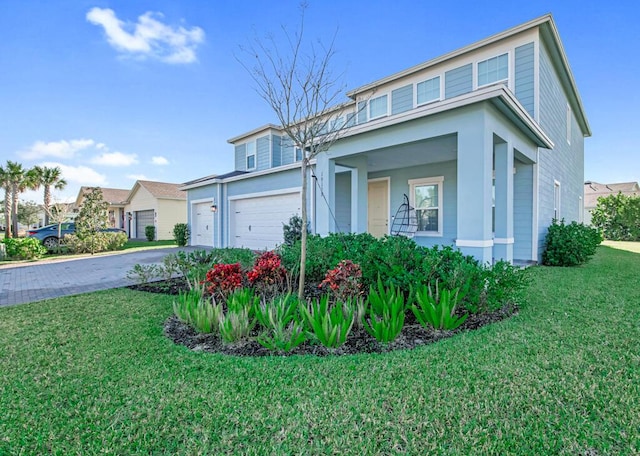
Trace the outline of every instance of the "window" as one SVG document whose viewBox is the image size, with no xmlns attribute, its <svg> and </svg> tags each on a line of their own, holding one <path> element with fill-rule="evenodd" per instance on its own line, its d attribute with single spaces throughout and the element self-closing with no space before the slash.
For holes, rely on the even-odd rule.
<svg viewBox="0 0 640 456">
<path fill-rule="evenodd" d="M 566 138 L 567 142 L 570 146 L 571 143 L 572 125 L 572 113 L 571 108 L 567 103 L 566 112 Z"/>
<path fill-rule="evenodd" d="M 417 234 L 420 235 L 442 236 L 442 232 L 443 222 L 442 218 L 443 182 L 443 177 L 428 178 L 409 180 L 411 200 L 411 205 L 415 208 L 417 224 Z"/>
<path fill-rule="evenodd" d="M 429 102 L 439 100 L 440 98 L 440 76 L 418 83 L 416 88 L 417 96 L 417 103 L 418 105 Z"/>
<path fill-rule="evenodd" d="M 256 144 L 255 142 L 251 142 L 246 144 L 246 168 L 247 170 L 254 169 L 256 166 Z"/>
<path fill-rule="evenodd" d="M 345 127 L 345 121 L 344 117 L 339 117 L 337 118 L 332 120 L 331 123 L 331 127 L 330 132 L 335 132 L 340 130 Z"/>
<path fill-rule="evenodd" d="M 560 182 L 556 181 L 554 181 L 554 219 L 559 220 L 561 219 L 561 186 Z"/>
<path fill-rule="evenodd" d="M 295 161 L 301 161 L 303 156 L 302 155 L 302 150 L 298 147 L 296 147 L 294 148 L 295 152 Z"/>
<path fill-rule="evenodd" d="M 508 78 L 508 54 L 505 53 L 499 56 L 482 61 L 478 63 L 478 86 L 482 86 L 509 79 Z"/>
<path fill-rule="evenodd" d="M 374 119 L 380 117 L 386 116 L 388 111 L 388 100 L 387 102 L 388 96 L 384 95 L 379 97 L 371 99 L 369 102 L 369 120 Z"/>
</svg>

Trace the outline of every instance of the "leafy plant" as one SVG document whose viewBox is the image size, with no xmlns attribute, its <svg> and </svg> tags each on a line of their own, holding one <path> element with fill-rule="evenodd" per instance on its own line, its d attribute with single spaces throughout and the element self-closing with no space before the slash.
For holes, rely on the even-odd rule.
<svg viewBox="0 0 640 456">
<path fill-rule="evenodd" d="M 564 219 L 558 222 L 555 218 L 549 227 L 545 242 L 545 250 L 542 257 L 543 264 L 550 266 L 574 266 L 582 264 L 586 262 L 595 254 L 597 246 L 601 243 L 602 238 L 598 230 L 578 223 L 574 221 L 567 225 L 565 224 Z"/>
<path fill-rule="evenodd" d="M 129 279 L 134 281 L 139 284 L 144 284 L 149 283 L 155 279 L 158 279 L 162 274 L 162 269 L 159 265 L 153 264 L 144 265 L 140 264 L 135 264 L 132 269 L 127 272 L 126 277 Z"/>
<path fill-rule="evenodd" d="M 391 283 L 388 287 L 384 287 L 381 279 L 379 277 L 377 283 L 377 288 L 370 287 L 368 299 L 369 305 L 369 317 L 364 319 L 364 327 L 367 332 L 374 337 L 381 343 L 388 343 L 393 341 L 401 332 L 404 324 L 405 314 L 405 298 L 402 292 Z"/>
<path fill-rule="evenodd" d="M 318 299 L 314 300 L 308 306 L 301 303 L 300 308 L 307 330 L 311 334 L 323 345 L 328 348 L 337 348 L 344 344 L 353 326 L 354 320 L 354 314 L 353 309 L 349 306 L 339 302 L 333 305 L 329 305 L 329 296 L 325 295 Z"/>
<path fill-rule="evenodd" d="M 219 298 L 225 298 L 231 293 L 242 286 L 242 280 L 243 278 L 240 263 L 236 263 L 234 264 L 215 264 L 213 268 L 207 272 L 205 282 L 207 285 L 207 291 L 211 294 Z"/>
<path fill-rule="evenodd" d="M 82 206 L 75 220 L 76 228 L 76 235 L 80 240 L 87 239 L 86 243 L 82 244 L 92 254 L 97 251 L 96 243 L 103 239 L 98 235 L 100 230 L 107 227 L 108 219 L 108 202 L 104 201 L 102 190 L 98 187 L 92 187 L 84 194 Z"/>
<path fill-rule="evenodd" d="M 440 290 L 438 280 L 435 283 L 435 294 L 430 286 L 423 285 L 416 290 L 416 300 L 411 309 L 417 320 L 422 326 L 426 327 L 430 326 L 439 330 L 453 330 L 459 327 L 468 318 L 468 314 L 460 315 L 456 315 L 457 306 L 463 295 L 459 294 L 459 289 L 450 290 L 446 289 Z"/>
<path fill-rule="evenodd" d="M 192 326 L 199 332 L 204 333 L 214 333 L 218 332 L 222 311 L 220 306 L 208 300 L 204 297 L 204 289 L 195 287 L 185 292 L 179 291 L 178 298 L 173 300 L 173 308 L 174 312 L 179 319 Z"/>
<path fill-rule="evenodd" d="M 90 234 L 85 234 L 83 237 L 78 234 L 68 234 L 64 236 L 63 240 L 66 248 L 73 253 L 95 253 L 105 251 L 119 250 L 127 243 L 127 234 L 119 232 L 97 232 Z"/>
<path fill-rule="evenodd" d="M 306 337 L 303 324 L 299 319 L 298 309 L 300 304 L 296 296 L 290 293 L 274 298 L 269 302 L 265 302 L 255 307 L 255 315 L 257 320 L 265 330 L 258 336 L 257 341 L 266 348 L 273 351 L 286 352 L 290 351 L 305 341 Z"/>
<path fill-rule="evenodd" d="M 612 195 L 598 198 L 597 204 L 596 208 L 592 211 L 592 222 L 593 226 L 600 230 L 606 239 L 621 241 L 640 241 L 640 196 L 623 195 L 620 191 L 617 195 Z"/>
<path fill-rule="evenodd" d="M 147 241 L 151 242 L 155 240 L 156 232 L 155 226 L 151 225 L 147 225 L 146 227 L 145 225 L 145 236 L 147 240 Z"/>
<path fill-rule="evenodd" d="M 42 245 L 38 239 L 29 237 L 25 238 L 6 238 L 0 241 L 5 244 L 6 252 L 7 257 L 15 259 L 24 260 L 39 259 L 47 253 L 47 249 Z"/>
<path fill-rule="evenodd" d="M 185 223 L 177 223 L 173 229 L 173 236 L 178 246 L 186 246 L 189 240 L 190 232 L 189 226 Z"/>
<path fill-rule="evenodd" d="M 284 244 L 289 246 L 293 246 L 297 241 L 301 240 L 302 236 L 303 224 L 301 217 L 297 215 L 293 215 L 289 220 L 288 224 L 284 224 L 283 228 Z M 309 233 L 308 227 L 307 232 Z"/>
<path fill-rule="evenodd" d="M 362 272 L 359 265 L 354 263 L 350 260 L 341 260 L 334 269 L 328 271 L 324 279 L 319 286 L 320 288 L 328 286 L 335 298 L 342 301 L 355 297 L 361 293 L 361 285 L 360 280 L 362 276 Z"/>
<path fill-rule="evenodd" d="M 264 294 L 271 295 L 281 290 L 285 281 L 286 271 L 281 265 L 281 260 L 278 254 L 271 251 L 265 252 L 256 259 L 253 268 L 247 274 L 247 278 L 249 283 Z"/>
<path fill-rule="evenodd" d="M 247 310 L 252 317 L 260 299 L 259 296 L 255 295 L 254 291 L 249 288 L 239 288 L 230 293 L 226 300 L 227 309 L 231 311 L 240 310 Z"/>
<path fill-rule="evenodd" d="M 492 266 L 486 268 L 484 282 L 485 288 L 480 301 L 480 310 L 485 311 L 492 311 L 498 309 L 507 303 L 516 303 L 519 299 L 522 292 L 527 288 L 530 283 L 530 278 L 529 269 L 524 269 L 516 267 L 505 261 L 498 261 Z M 470 311 L 465 305 L 464 299 L 459 305 Z M 466 286 L 463 291 L 470 287 Z"/>
</svg>

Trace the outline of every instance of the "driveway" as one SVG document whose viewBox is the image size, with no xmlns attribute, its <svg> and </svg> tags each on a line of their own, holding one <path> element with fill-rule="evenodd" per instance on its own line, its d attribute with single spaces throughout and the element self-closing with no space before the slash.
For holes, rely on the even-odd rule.
<svg viewBox="0 0 640 456">
<path fill-rule="evenodd" d="M 160 263 L 167 254 L 176 252 L 180 250 L 195 250 L 194 246 L 181 248 L 171 247 L 131 252 L 117 252 L 112 254 L 80 258 L 45 261 L 34 264 L 22 264 L 0 267 L 0 306 L 16 305 L 45 299 L 127 286 L 135 283 L 126 278 L 126 274 L 136 264 L 145 264 Z"/>
</svg>

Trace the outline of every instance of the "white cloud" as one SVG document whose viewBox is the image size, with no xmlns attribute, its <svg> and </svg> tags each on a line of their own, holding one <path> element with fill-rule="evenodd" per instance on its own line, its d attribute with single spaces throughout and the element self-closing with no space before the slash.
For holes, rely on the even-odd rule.
<svg viewBox="0 0 640 456">
<path fill-rule="evenodd" d="M 91 147 L 96 143 L 91 139 L 78 139 L 68 141 L 64 140 L 53 142 L 36 141 L 30 148 L 24 151 L 20 152 L 20 156 L 25 159 L 34 160 L 41 159 L 45 157 L 53 157 L 61 159 L 66 159 L 73 158 L 78 151 Z"/>
<path fill-rule="evenodd" d="M 131 175 L 127 175 L 126 177 L 133 180 L 152 180 L 142 174 L 129 174 Z"/>
<path fill-rule="evenodd" d="M 90 163 L 98 165 L 119 167 L 120 166 L 129 166 L 138 163 L 137 156 L 136 154 L 126 154 L 119 152 L 105 152 L 100 155 L 92 159 Z"/>
<path fill-rule="evenodd" d="M 87 13 L 86 18 L 90 23 L 103 27 L 109 43 L 122 54 L 131 55 L 141 58 L 154 58 L 167 63 L 176 64 L 191 63 L 197 61 L 196 52 L 197 46 L 204 41 L 205 33 L 200 27 L 187 27 L 166 25 L 159 20 L 164 16 L 160 13 L 148 12 L 138 17 L 136 24 L 121 21 L 112 9 L 94 7 Z"/>
<path fill-rule="evenodd" d="M 153 156 L 151 162 L 153 163 L 151 164 L 163 166 L 164 165 L 168 165 L 169 163 L 168 159 L 162 156 Z"/>
<path fill-rule="evenodd" d="M 80 165 L 81 166 L 72 166 L 59 163 L 41 163 L 41 166 L 54 167 L 58 167 L 61 169 L 63 178 L 69 182 L 85 185 L 100 186 L 106 184 L 107 180 L 105 175 L 101 174 L 89 167 Z"/>
</svg>

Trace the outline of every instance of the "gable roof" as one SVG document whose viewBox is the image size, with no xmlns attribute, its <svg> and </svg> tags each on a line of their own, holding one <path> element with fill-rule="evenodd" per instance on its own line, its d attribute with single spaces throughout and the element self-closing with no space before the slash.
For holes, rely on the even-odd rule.
<svg viewBox="0 0 640 456">
<path fill-rule="evenodd" d="M 586 208 L 596 208 L 598 197 L 605 197 L 611 195 L 616 195 L 620 193 L 627 196 L 636 196 L 640 197 L 640 185 L 636 182 L 631 182 L 607 184 L 603 184 L 591 181 L 587 181 L 584 185 L 584 204 Z"/>
<path fill-rule="evenodd" d="M 180 190 L 180 184 L 169 183 L 153 181 L 139 180 L 138 179 L 129 193 L 127 200 L 129 201 L 138 188 L 139 187 L 143 187 L 154 197 L 160 199 L 167 199 L 186 200 L 186 194 Z"/>
<path fill-rule="evenodd" d="M 127 198 L 129 194 L 129 190 L 125 189 L 109 188 L 100 187 L 103 195 L 103 199 L 111 205 L 125 205 L 127 202 Z M 86 186 L 82 186 L 79 191 L 75 204 L 77 207 L 81 206 L 84 197 L 93 187 Z"/>
</svg>

